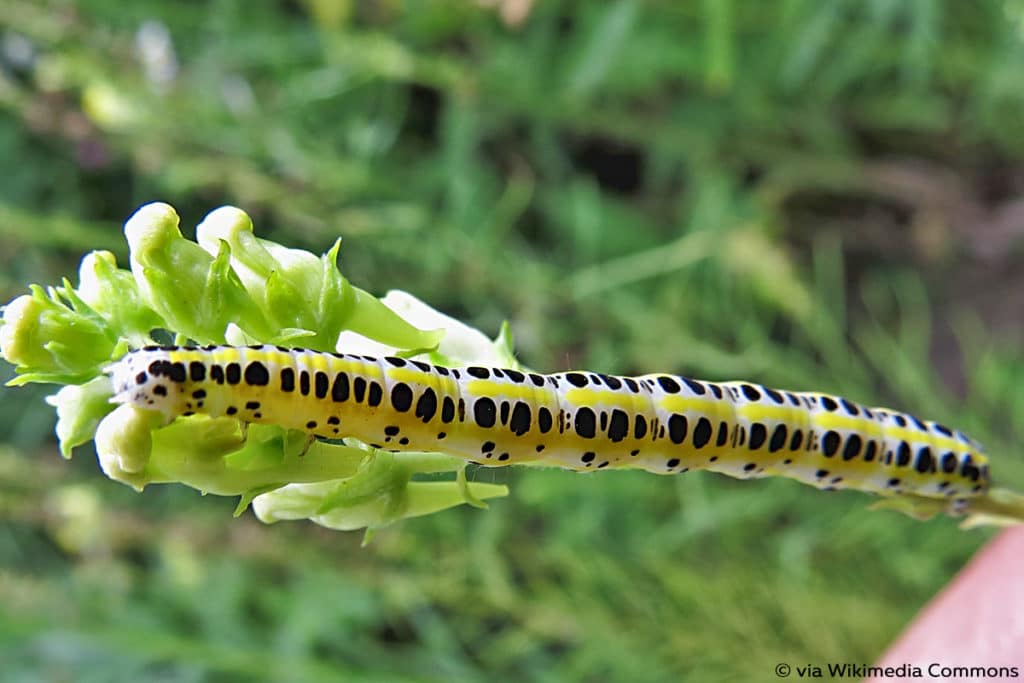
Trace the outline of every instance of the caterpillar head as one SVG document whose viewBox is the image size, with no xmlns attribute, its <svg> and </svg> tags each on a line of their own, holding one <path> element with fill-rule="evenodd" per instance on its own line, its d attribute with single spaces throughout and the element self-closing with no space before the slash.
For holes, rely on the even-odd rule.
<svg viewBox="0 0 1024 683">
<path fill-rule="evenodd" d="M 159 411 L 170 419 L 181 413 L 181 384 L 184 380 L 184 366 L 169 361 L 167 351 L 159 347 L 148 347 L 129 353 L 116 362 L 104 368 L 104 372 L 110 376 L 113 388 L 112 403 L 131 403 L 141 408 Z"/>
</svg>

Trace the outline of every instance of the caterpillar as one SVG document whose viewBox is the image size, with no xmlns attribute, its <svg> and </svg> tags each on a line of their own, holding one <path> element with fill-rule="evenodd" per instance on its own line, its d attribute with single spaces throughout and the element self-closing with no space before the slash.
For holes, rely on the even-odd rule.
<svg viewBox="0 0 1024 683">
<path fill-rule="evenodd" d="M 631 467 L 664 474 L 706 469 L 740 478 L 784 476 L 824 489 L 855 489 L 886 495 L 948 500 L 950 513 L 989 489 L 988 461 L 979 444 L 944 425 L 885 408 L 869 408 L 846 399 L 819 393 L 780 391 L 749 382 L 712 382 L 665 374 L 625 377 L 578 371 L 545 375 L 503 368 L 435 366 L 417 360 L 261 346 L 150 346 L 132 351 L 106 369 L 112 380 L 115 401 L 161 412 L 170 421 L 181 415 L 231 416 L 246 422 L 274 424 L 330 439 L 354 437 L 379 449 L 445 452 L 490 467 L 535 461 L 580 471 Z"/>
</svg>

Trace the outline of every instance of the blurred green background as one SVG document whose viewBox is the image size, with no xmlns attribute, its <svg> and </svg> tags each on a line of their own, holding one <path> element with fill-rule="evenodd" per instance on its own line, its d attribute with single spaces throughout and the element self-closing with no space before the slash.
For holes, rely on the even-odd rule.
<svg viewBox="0 0 1024 683">
<path fill-rule="evenodd" d="M 142 203 L 163 199 L 178 208 L 187 235 L 207 211 L 227 202 L 246 209 L 261 235 L 319 252 L 343 234 L 342 272 L 372 292 L 402 288 L 491 334 L 509 318 L 523 362 L 544 372 L 579 367 L 618 373 L 665 371 L 836 392 L 955 424 L 987 444 L 998 484 L 1024 489 L 1024 353 L 1021 346 L 1024 228 L 1024 1 L 842 0 L 655 2 L 312 0 L 281 2 L 0 0 L 0 300 L 73 274 L 83 251 L 108 247 L 126 263 L 120 224 Z M 775 663 L 870 662 L 993 532 L 961 532 L 950 518 L 919 523 L 891 512 L 867 512 L 868 495 L 824 494 L 788 481 L 740 482 L 702 473 L 671 478 L 631 472 L 581 475 L 558 471 L 476 470 L 472 477 L 511 484 L 513 494 L 485 511 L 459 509 L 384 529 L 363 549 L 360 534 L 230 518 L 234 503 L 178 487 L 152 487 L 140 495 L 101 476 L 88 446 L 67 463 L 57 453 L 43 386 L 0 392 L 0 679 L 15 681 L 690 681 L 772 680 Z"/>
</svg>

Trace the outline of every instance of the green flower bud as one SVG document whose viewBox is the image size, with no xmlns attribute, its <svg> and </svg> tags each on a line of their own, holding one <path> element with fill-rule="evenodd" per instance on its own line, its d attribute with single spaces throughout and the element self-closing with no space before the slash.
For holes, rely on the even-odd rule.
<svg viewBox="0 0 1024 683">
<path fill-rule="evenodd" d="M 31 294 L 18 297 L 4 308 L 3 324 L 0 328 L 0 355 L 17 366 L 18 376 L 10 384 L 18 385 L 33 381 L 42 382 L 81 383 L 98 374 L 103 363 L 110 359 L 117 342 L 117 335 L 99 315 L 74 294 L 68 286 L 59 290 L 51 288 L 48 293 L 36 285 L 31 285 Z M 70 306 L 61 299 L 62 294 L 68 300 Z"/>
<path fill-rule="evenodd" d="M 159 412 L 140 409 L 130 404 L 123 404 L 101 420 L 95 433 L 95 445 L 101 468 L 109 478 L 125 483 L 141 491 L 149 481 L 144 472 L 150 457 L 153 440 L 153 430 L 165 420 Z"/>
<path fill-rule="evenodd" d="M 304 433 L 287 431 L 275 426 L 251 424 L 244 435 L 237 420 L 230 418 L 210 418 L 203 416 L 180 418 L 163 427 L 162 415 L 125 404 L 101 421 L 95 437 L 97 451 L 102 469 L 111 478 L 140 489 L 151 483 L 180 483 L 204 492 L 219 495 L 244 495 L 273 489 L 290 482 L 314 482 L 349 477 L 356 473 L 366 453 L 354 448 L 318 442 L 309 444 Z"/>
<path fill-rule="evenodd" d="M 163 325 L 163 321 L 144 301 L 131 271 L 117 268 L 114 255 L 106 251 L 94 251 L 85 256 L 80 264 L 78 295 L 108 322 L 113 329 L 130 341 L 132 346 L 142 346 L 149 342 L 150 331 Z"/>
<path fill-rule="evenodd" d="M 234 207 L 226 206 L 210 212 L 197 227 L 197 243 L 211 255 L 219 251 L 221 242 L 227 242 L 231 251 L 231 265 L 248 292 L 278 327 L 289 327 L 313 330 L 316 326 L 313 305 L 321 288 L 320 260 L 311 253 L 303 250 L 289 249 L 270 241 L 257 238 L 254 234 L 251 220 L 246 213 Z"/>
<path fill-rule="evenodd" d="M 379 301 L 394 314 L 416 327 L 441 331 L 443 335 L 436 349 L 430 356 L 432 361 L 446 365 L 475 364 L 484 366 L 518 368 L 519 364 L 511 350 L 511 337 L 505 325 L 497 340 L 492 341 L 481 332 L 433 308 L 409 293 L 399 290 L 391 290 Z M 337 350 L 349 353 L 364 353 L 368 355 L 394 355 L 394 349 L 386 345 L 371 341 L 354 331 L 344 331 L 339 337 Z"/>
<path fill-rule="evenodd" d="M 354 448 L 317 442 L 308 443 L 305 435 L 270 425 L 250 424 L 243 438 L 238 421 L 228 418 L 211 419 L 201 416 L 178 420 L 154 433 L 151 468 L 154 477 L 182 483 L 205 492 L 220 495 L 241 495 L 256 489 L 279 486 L 289 482 L 311 482 L 350 476 L 355 473 L 365 453 Z"/>
<path fill-rule="evenodd" d="M 178 227 L 179 219 L 173 208 L 160 202 L 141 207 L 126 223 L 125 232 L 131 251 L 131 270 L 143 298 L 165 321 L 168 328 L 204 343 L 221 343 L 228 324 L 233 322 L 241 328 L 261 339 L 271 338 L 273 330 L 230 266 L 230 249 L 222 242 L 216 256 L 208 255 L 199 245 L 183 238 Z"/>
<path fill-rule="evenodd" d="M 62 455 L 66 458 L 70 458 L 72 449 L 87 442 L 93 438 L 100 420 L 115 408 L 109 402 L 112 392 L 110 379 L 105 376 L 100 376 L 82 385 L 66 385 L 57 394 L 47 397 L 47 403 L 56 408 L 58 418 L 56 429 Z"/>
<path fill-rule="evenodd" d="M 21 367 L 56 369 L 57 363 L 45 349 L 45 336 L 41 334 L 42 320 L 48 303 L 31 295 L 22 295 L 6 305 L 4 309 L 3 326 L 0 326 L 0 351 L 6 360 Z"/>
<path fill-rule="evenodd" d="M 320 259 L 305 250 L 290 249 L 271 241 L 255 237 L 251 220 L 241 209 L 228 206 L 212 211 L 197 228 L 197 241 L 210 254 L 216 253 L 220 243 L 227 243 L 231 249 L 231 264 L 247 291 L 277 328 L 288 332 L 272 341 L 283 341 L 306 333 L 310 337 L 302 341 L 304 346 L 321 350 L 335 350 L 338 337 L 343 329 L 351 329 L 392 347 L 405 349 L 434 348 L 442 336 L 438 331 L 423 331 L 411 325 L 366 292 L 352 286 L 340 273 L 337 262 L 340 240 Z"/>
<path fill-rule="evenodd" d="M 460 459 L 440 454 L 422 453 L 394 454 L 372 450 L 360 463 L 358 472 L 346 479 L 305 485 L 293 484 L 256 497 L 252 504 L 257 515 L 264 522 L 306 518 L 330 528 L 342 529 L 375 528 L 409 517 L 420 516 L 465 503 L 480 506 L 484 499 L 507 495 L 506 486 L 481 483 L 467 483 L 462 475 L 465 463 Z M 415 482 L 410 480 L 415 473 L 432 473 L 456 471 L 460 475 L 455 481 Z"/>
<path fill-rule="evenodd" d="M 326 527 L 339 530 L 374 529 L 405 519 L 429 514 L 470 502 L 457 481 L 415 482 L 396 480 L 371 495 L 362 492 L 348 497 L 343 491 L 350 486 L 352 480 L 306 484 L 292 484 L 258 496 L 253 501 L 254 512 L 261 521 L 268 523 L 286 520 L 307 519 Z M 469 484 L 469 491 L 474 501 L 507 496 L 508 488 L 502 485 L 475 482 Z M 328 499 L 334 499 L 336 505 L 323 513 L 323 502 Z"/>
<path fill-rule="evenodd" d="M 434 350 L 444 337 L 444 331 L 439 329 L 422 330 L 412 325 L 390 309 L 374 296 L 363 290 L 349 285 L 346 292 L 351 296 L 352 304 L 346 317 L 341 310 L 324 323 L 329 326 L 336 349 L 338 337 L 343 330 L 352 330 L 369 338 L 398 349 L 425 350 Z M 325 263 L 330 260 L 332 265 L 341 242 L 337 242 L 329 253 L 324 256 Z M 342 289 L 339 284 L 331 288 L 325 288 L 325 291 L 338 291 Z"/>
</svg>

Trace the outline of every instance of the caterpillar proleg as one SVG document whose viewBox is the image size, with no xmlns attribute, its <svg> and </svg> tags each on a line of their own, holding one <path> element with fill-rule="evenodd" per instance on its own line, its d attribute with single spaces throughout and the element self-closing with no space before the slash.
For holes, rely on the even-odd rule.
<svg viewBox="0 0 1024 683">
<path fill-rule="evenodd" d="M 741 478 L 784 476 L 824 489 L 856 489 L 893 497 L 903 495 L 950 501 L 949 510 L 989 489 L 988 464 L 980 446 L 961 432 L 890 409 L 864 407 L 843 398 L 817 393 L 780 391 L 748 382 L 711 382 L 664 374 L 624 377 L 577 371 L 546 375 L 477 366 L 450 368 L 402 359 L 262 346 L 148 347 L 131 352 L 106 369 L 114 384 L 114 401 L 161 412 L 168 419 L 196 414 L 237 417 L 241 421 L 274 424 L 326 438 L 355 437 L 379 449 L 444 452 L 492 467 L 533 461 L 580 471 L 631 467 L 664 474 L 706 469 Z"/>
</svg>

